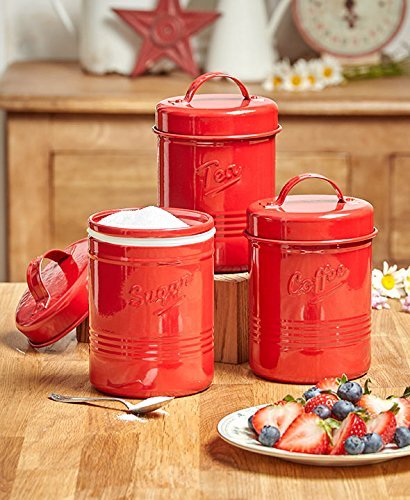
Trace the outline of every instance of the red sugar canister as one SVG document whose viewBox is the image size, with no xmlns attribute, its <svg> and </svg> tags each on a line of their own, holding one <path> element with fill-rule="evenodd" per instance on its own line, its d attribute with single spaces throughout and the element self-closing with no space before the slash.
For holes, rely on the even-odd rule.
<svg viewBox="0 0 410 500">
<path fill-rule="evenodd" d="M 167 209 L 189 226 L 179 229 L 127 229 L 108 226 L 100 223 L 101 219 L 118 211 L 112 210 L 95 214 L 89 218 L 89 259 L 90 380 L 95 387 L 103 392 L 137 398 L 162 395 L 177 396 L 192 394 L 203 390 L 211 384 L 214 369 L 213 328 L 213 274 L 214 222 L 208 214 L 182 209 Z"/>
<path fill-rule="evenodd" d="M 159 102 L 156 108 L 156 124 L 153 131 L 158 135 L 159 204 L 166 207 L 173 206 L 203 211 L 214 216 L 216 229 L 215 248 L 215 272 L 234 272 L 248 269 L 248 245 L 243 233 L 246 226 L 246 210 L 251 201 L 275 195 L 275 137 L 279 130 L 277 104 L 269 98 L 250 95 L 246 87 L 235 77 L 222 73 L 207 73 L 194 80 L 185 96 L 172 97 Z M 223 77 L 233 80 L 239 88 L 240 94 L 195 94 L 202 84 L 215 77 Z"/>
<path fill-rule="evenodd" d="M 373 225 L 373 208 L 367 201 L 345 196 L 334 182 L 318 174 L 303 174 L 292 179 L 285 185 L 276 199 L 265 199 L 252 203 L 248 210 L 247 234 L 250 250 L 250 268 L 249 305 L 250 329 L 249 333 L 250 365 L 255 374 L 268 379 L 296 383 L 314 383 L 319 379 L 344 373 L 350 378 L 359 377 L 367 371 L 370 365 L 371 302 L 371 272 L 372 266 L 371 243 L 377 232 Z M 323 179 L 332 185 L 338 195 L 287 195 L 298 182 L 310 178 Z"/>
</svg>

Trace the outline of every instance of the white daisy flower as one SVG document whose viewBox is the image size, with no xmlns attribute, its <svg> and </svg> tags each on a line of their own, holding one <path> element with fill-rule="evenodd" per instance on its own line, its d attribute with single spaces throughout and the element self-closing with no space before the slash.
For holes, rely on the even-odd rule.
<svg viewBox="0 0 410 500">
<path fill-rule="evenodd" d="M 321 59 L 317 60 L 318 69 L 317 67 L 319 81 L 320 80 L 326 86 L 333 85 L 337 85 L 343 82 L 344 78 L 343 77 L 342 66 L 338 60 L 330 56 L 323 56 Z"/>
<path fill-rule="evenodd" d="M 294 65 L 284 77 L 282 85 L 282 89 L 289 91 L 303 91 L 308 89 L 310 85 L 308 80 L 307 67 L 306 61 L 302 60 L 298 60 Z"/>
<path fill-rule="evenodd" d="M 271 71 L 269 76 L 263 84 L 263 88 L 268 91 L 278 90 L 282 88 L 285 76 L 289 73 L 291 69 L 290 64 L 288 60 L 282 60 L 284 61 L 279 61 L 275 63 Z"/>
<path fill-rule="evenodd" d="M 397 265 L 389 266 L 387 262 L 383 262 L 383 271 L 376 269 L 373 270 L 372 275 L 372 285 L 374 289 L 379 291 L 381 295 L 392 298 L 396 298 L 398 299 L 405 295 L 404 286 L 404 269 L 397 270 Z"/>
<path fill-rule="evenodd" d="M 306 65 L 306 73 L 308 81 L 310 86 L 309 89 L 317 91 L 323 89 L 326 85 L 322 77 L 322 67 L 321 60 L 317 59 L 311 59 Z"/>
<path fill-rule="evenodd" d="M 404 289 L 407 295 L 410 296 L 410 265 L 407 269 L 403 269 L 403 279 Z"/>
</svg>

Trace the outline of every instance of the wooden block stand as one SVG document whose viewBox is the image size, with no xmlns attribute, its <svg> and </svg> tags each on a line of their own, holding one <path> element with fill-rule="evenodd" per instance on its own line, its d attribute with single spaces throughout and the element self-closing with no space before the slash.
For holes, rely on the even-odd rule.
<svg viewBox="0 0 410 500">
<path fill-rule="evenodd" d="M 215 293 L 214 309 L 215 319 L 215 361 L 225 363 L 238 364 L 248 360 L 248 281 L 249 277 L 248 273 L 236 273 L 234 274 L 218 274 L 214 275 Z M 78 342 L 88 342 L 88 317 L 82 324 L 77 327 L 77 338 Z"/>
</svg>

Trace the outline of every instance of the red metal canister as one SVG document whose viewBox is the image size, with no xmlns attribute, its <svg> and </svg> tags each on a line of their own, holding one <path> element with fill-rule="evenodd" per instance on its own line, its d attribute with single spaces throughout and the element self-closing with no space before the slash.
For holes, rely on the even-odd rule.
<svg viewBox="0 0 410 500">
<path fill-rule="evenodd" d="M 205 73 L 192 83 L 185 96 L 174 97 L 161 101 L 156 108 L 156 125 L 153 131 L 158 134 L 159 202 L 161 206 L 174 206 L 203 211 L 214 216 L 216 229 L 215 250 L 215 272 L 234 272 L 248 269 L 248 246 L 243 234 L 246 224 L 246 209 L 253 200 L 275 195 L 275 135 L 279 132 L 277 104 L 271 99 L 250 95 L 244 84 L 232 76 L 222 73 Z M 194 94 L 202 84 L 215 77 L 229 78 L 237 84 L 242 94 Z"/>
<path fill-rule="evenodd" d="M 255 374 L 268 379 L 297 383 L 314 383 L 322 378 L 346 373 L 349 378 L 359 377 L 367 371 L 370 365 L 371 299 L 371 242 L 377 232 L 373 225 L 373 208 L 367 201 L 345 196 L 334 182 L 318 174 L 305 174 L 293 178 L 284 186 L 276 200 L 266 199 L 255 202 L 249 206 L 247 232 L 250 248 L 250 291 L 249 304 L 250 330 L 249 335 L 250 365 Z M 287 195 L 298 182 L 310 178 L 322 179 L 333 185 L 337 195 Z"/>
<path fill-rule="evenodd" d="M 191 394 L 204 390 L 211 384 L 214 369 L 213 326 L 213 274 L 214 222 L 208 214 L 182 209 L 167 209 L 188 224 L 188 228 L 154 230 L 117 228 L 100 224 L 101 219 L 117 211 L 111 210 L 95 214 L 89 218 L 89 246 L 90 268 L 89 276 L 90 366 L 90 381 L 97 389 L 108 393 L 138 398 L 161 395 L 179 396 Z"/>
</svg>

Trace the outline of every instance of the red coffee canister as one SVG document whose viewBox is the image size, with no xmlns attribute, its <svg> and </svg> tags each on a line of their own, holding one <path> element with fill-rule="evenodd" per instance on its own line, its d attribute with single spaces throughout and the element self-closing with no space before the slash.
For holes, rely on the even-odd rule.
<svg viewBox="0 0 410 500">
<path fill-rule="evenodd" d="M 207 73 L 194 80 L 185 96 L 172 97 L 162 101 L 156 106 L 156 125 L 153 131 L 158 134 L 159 206 L 174 206 L 203 211 L 214 216 L 216 230 L 215 247 L 215 272 L 234 272 L 248 270 L 248 245 L 243 233 L 246 226 L 246 209 L 252 201 L 275 195 L 275 136 L 281 129 L 278 123 L 278 112 L 276 103 L 268 98 L 250 95 L 246 87 L 236 78 L 224 73 Z M 233 80 L 240 89 L 241 94 L 195 94 L 202 84 L 215 77 L 223 77 Z"/>
<path fill-rule="evenodd" d="M 256 375 L 272 380 L 296 383 L 314 383 L 321 378 L 335 376 L 345 373 L 350 379 L 364 375 L 370 365 L 372 239 L 378 234 L 373 225 L 373 208 L 367 201 L 345 196 L 334 182 L 318 174 L 303 174 L 292 179 L 285 185 L 276 199 L 265 199 L 252 203 L 248 210 L 247 234 L 250 250 L 249 316 L 250 320 L 249 345 L 250 366 Z M 332 185 L 338 195 L 288 195 L 289 191 L 300 181 L 312 178 L 323 179 Z"/>
<path fill-rule="evenodd" d="M 126 229 L 100 224 L 100 220 L 118 210 L 100 212 L 91 216 L 89 220 L 89 248 L 90 268 L 89 273 L 90 381 L 98 389 L 107 393 L 137 398 L 163 395 L 180 396 L 196 393 L 207 388 L 212 382 L 214 368 L 213 325 L 213 275 L 214 223 L 210 215 L 185 209 L 167 209 L 170 213 L 184 221 L 189 226 L 181 229 Z"/>
</svg>

